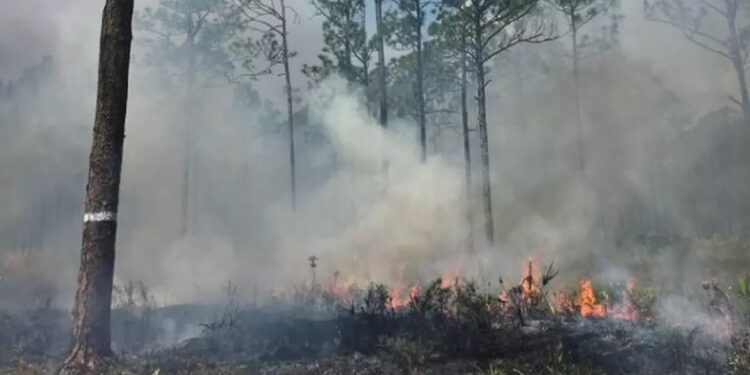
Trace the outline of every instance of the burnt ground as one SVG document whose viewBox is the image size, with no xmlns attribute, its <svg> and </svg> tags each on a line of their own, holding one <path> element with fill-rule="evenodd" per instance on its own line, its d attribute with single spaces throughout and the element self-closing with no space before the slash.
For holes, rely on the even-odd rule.
<svg viewBox="0 0 750 375">
<path fill-rule="evenodd" d="M 676 327 L 638 321 L 633 322 L 610 319 L 591 319 L 534 309 L 496 309 L 490 297 L 464 289 L 452 304 L 428 294 L 397 311 L 365 297 L 360 305 L 306 308 L 289 306 L 257 309 L 240 309 L 231 303 L 225 306 L 174 306 L 163 308 L 132 306 L 113 310 L 113 346 L 119 354 L 113 373 L 128 374 L 488 374 L 750 374 L 745 340 L 738 336 L 729 339 L 717 336 L 713 328 L 708 326 Z M 69 312 L 42 308 L 26 312 L 0 315 L 0 374 L 52 374 L 67 352 L 69 345 Z"/>
</svg>

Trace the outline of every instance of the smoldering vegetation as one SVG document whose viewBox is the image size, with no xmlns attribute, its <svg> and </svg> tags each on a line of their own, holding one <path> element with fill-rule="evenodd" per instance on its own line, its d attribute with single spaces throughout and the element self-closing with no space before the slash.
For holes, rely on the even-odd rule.
<svg viewBox="0 0 750 375">
<path fill-rule="evenodd" d="M 748 130 L 741 108 L 727 97 L 736 95 L 737 81 L 729 63 L 693 45 L 669 27 L 646 21 L 641 3 L 624 2 L 611 14 L 620 15 L 617 42 L 579 61 L 580 120 L 576 120 L 574 74 L 565 22 L 548 9 L 539 15 L 555 21 L 559 38 L 542 44 L 520 44 L 488 62 L 488 129 L 495 244 L 484 241 L 480 143 L 473 77 L 468 82 L 472 179 L 467 200 L 457 64 L 425 27 L 426 162 L 421 161 L 414 53 L 392 44 L 388 48 L 390 125 L 384 130 L 377 121 L 376 57 L 352 76 L 335 66 L 325 79 L 309 72 L 325 42 L 316 8 L 306 2 L 293 3 L 297 21 L 290 24 L 289 44 L 299 54 L 291 59 L 296 151 L 296 208 L 290 206 L 289 138 L 283 84 L 277 65 L 265 75 L 262 57 L 236 57 L 247 33 L 216 28 L 202 40 L 201 66 L 189 78 L 181 36 L 166 44 L 146 9 L 159 10 L 160 1 L 138 3 L 122 182 L 113 309 L 113 347 L 122 359 L 122 371 L 138 373 L 455 373 L 645 374 L 686 373 L 743 373 L 750 367 L 747 332 L 750 303 L 748 287 Z M 32 22 L 20 1 L 9 10 L 36 27 L 0 26 L 2 35 L 34 34 L 34 38 L 1 39 L 0 50 L 25 59 L 0 60 L 0 297 L 0 362 L 10 372 L 49 373 L 68 351 L 71 307 L 79 254 L 82 210 L 95 90 L 96 14 L 79 0 L 60 9 L 38 0 L 45 26 Z M 609 26 L 609 16 L 591 21 L 590 34 Z M 554 262 L 554 276 L 545 281 L 541 264 Z M 373 35 L 370 3 L 365 9 L 367 36 Z M 367 88 L 357 82 L 363 70 L 370 74 Z M 709 32 L 723 30 L 720 24 L 709 24 Z M 582 287 L 581 279 L 592 281 L 592 290 Z"/>
<path fill-rule="evenodd" d="M 552 264 L 542 268 L 532 261 L 523 265 L 528 270 L 519 283 L 504 282 L 483 284 L 448 276 L 410 287 L 406 293 L 377 283 L 361 289 L 331 279 L 311 287 L 299 286 L 292 292 L 276 294 L 273 301 L 261 304 L 242 304 L 236 284 L 229 283 L 222 288 L 223 300 L 220 304 L 156 306 L 145 285 L 132 283 L 116 287 L 113 315 L 113 346 L 121 356 L 115 371 L 125 373 L 211 374 L 216 373 L 316 374 L 325 373 L 501 373 L 509 371 L 551 374 L 743 374 L 747 365 L 747 301 L 732 301 L 715 285 L 708 285 L 699 300 L 705 308 L 694 308 L 696 301 L 655 295 L 651 288 L 610 284 L 595 291 L 588 280 L 569 295 L 551 285 L 559 271 Z M 30 373 L 42 373 L 61 358 L 69 323 L 64 313 L 45 307 L 25 315 L 3 317 L 3 364 Z"/>
</svg>

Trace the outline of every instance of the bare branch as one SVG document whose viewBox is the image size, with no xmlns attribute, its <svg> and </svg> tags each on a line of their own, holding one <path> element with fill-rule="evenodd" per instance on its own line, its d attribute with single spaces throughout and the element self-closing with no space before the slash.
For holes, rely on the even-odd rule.
<svg viewBox="0 0 750 375">
<path fill-rule="evenodd" d="M 706 0 L 700 0 L 704 5 L 713 10 L 717 13 L 726 18 L 730 18 L 729 17 L 728 13 L 722 10 L 713 4 Z"/>
<path fill-rule="evenodd" d="M 698 40 L 692 35 L 686 32 L 683 32 L 686 38 L 693 43 L 711 52 L 715 53 L 728 59 L 733 60 L 733 57 L 728 53 L 715 48 L 705 43 Z"/>
</svg>

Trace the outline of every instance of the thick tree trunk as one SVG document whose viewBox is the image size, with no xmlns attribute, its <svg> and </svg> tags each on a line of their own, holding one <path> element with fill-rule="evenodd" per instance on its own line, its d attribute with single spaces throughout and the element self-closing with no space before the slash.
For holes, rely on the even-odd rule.
<svg viewBox="0 0 750 375">
<path fill-rule="evenodd" d="M 378 54 L 378 62 L 380 67 L 379 72 L 379 79 L 380 107 L 379 120 L 382 127 L 387 127 L 388 117 L 388 106 L 386 80 L 386 68 L 384 46 L 384 34 L 382 8 L 383 0 L 375 0 L 376 10 L 376 19 Z"/>
<path fill-rule="evenodd" d="M 730 45 L 732 61 L 734 67 L 738 78 L 738 83 L 741 95 L 741 104 L 743 113 L 746 123 L 750 123 L 750 96 L 747 83 L 741 45 L 741 39 L 736 24 L 736 20 L 738 9 L 738 4 L 736 0 L 725 0 L 726 13 L 728 21 L 730 36 Z"/>
<path fill-rule="evenodd" d="M 471 181 L 472 177 L 471 164 L 470 139 L 469 128 L 467 91 L 468 87 L 468 77 L 467 54 L 466 50 L 467 46 L 466 36 L 462 34 L 462 50 L 461 85 L 461 115 L 462 121 L 463 141 L 465 165 L 465 173 L 467 216 L 469 226 L 468 241 L 469 252 L 473 252 L 474 248 L 474 228 L 471 206 L 472 201 L 471 196 Z"/>
<path fill-rule="evenodd" d="M 426 118 L 424 86 L 423 50 L 422 39 L 422 29 L 423 17 L 421 0 L 414 0 L 416 9 L 417 21 L 416 37 L 417 71 L 417 86 L 418 108 L 421 154 L 421 160 L 425 163 L 427 154 L 426 133 Z"/>
<path fill-rule="evenodd" d="M 485 220 L 485 231 L 486 239 L 490 245 L 494 244 L 494 220 L 492 210 L 491 181 L 490 176 L 489 153 L 486 105 L 486 85 L 484 61 L 484 39 L 482 33 L 482 21 L 481 16 L 483 12 L 475 10 L 473 30 L 474 34 L 472 43 L 474 48 L 474 65 L 476 77 L 477 90 L 478 118 L 478 126 L 480 134 L 480 155 L 482 170 L 482 185 L 483 205 Z"/>
<path fill-rule="evenodd" d="M 282 33 L 282 47 L 284 71 L 286 89 L 289 138 L 290 165 L 291 203 L 292 211 L 296 210 L 296 176 L 295 155 L 294 134 L 293 111 L 293 104 L 291 80 L 290 73 L 287 34 L 287 24 L 285 0 L 280 0 L 281 11 Z"/>
<path fill-rule="evenodd" d="M 93 141 L 90 157 L 84 220 L 81 260 L 73 318 L 73 347 L 61 370 L 62 374 L 99 374 L 105 371 L 112 354 L 110 344 L 110 320 L 115 251 L 116 220 L 118 205 L 127 98 L 130 51 L 132 36 L 131 26 L 134 0 L 107 0 L 103 12 L 101 31 L 97 99 Z"/>
</svg>

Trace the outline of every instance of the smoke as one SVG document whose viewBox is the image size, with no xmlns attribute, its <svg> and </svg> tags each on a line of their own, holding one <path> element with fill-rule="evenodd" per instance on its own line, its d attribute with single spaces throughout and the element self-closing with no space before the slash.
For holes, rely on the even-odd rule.
<svg viewBox="0 0 750 375">
<path fill-rule="evenodd" d="M 533 255 L 564 267 L 561 275 L 572 279 L 586 273 L 625 279 L 646 269 L 652 274 L 678 260 L 684 266 L 661 275 L 675 285 L 694 284 L 710 274 L 703 265 L 712 249 L 688 243 L 666 243 L 654 264 L 636 256 L 644 241 L 677 236 L 742 234 L 742 191 L 722 201 L 721 188 L 747 185 L 740 170 L 718 176 L 705 174 L 706 154 L 722 148 L 722 136 L 714 130 L 721 119 L 701 123 L 696 119 L 726 104 L 726 94 L 734 91 L 730 67 L 688 44 L 669 30 L 644 21 L 636 2 L 623 2 L 625 16 L 620 47 L 582 64 L 581 87 L 587 168 L 585 189 L 581 188 L 572 105 L 572 76 L 565 38 L 542 46 L 522 46 L 493 63 L 489 96 L 490 146 L 493 199 L 498 243 L 493 247 L 483 242 L 477 131 L 472 131 L 473 178 L 469 205 L 474 227 L 468 225 L 461 134 L 445 130 L 438 144 L 431 144 L 426 164 L 420 161 L 415 126 L 411 119 L 396 119 L 384 130 L 372 116 L 358 91 L 333 78 L 309 92 L 299 67 L 314 62 L 322 41 L 319 21 L 305 3 L 298 8 L 299 20 L 290 30 L 292 48 L 299 52 L 292 65 L 295 90 L 298 205 L 292 213 L 290 202 L 288 146 L 280 77 L 273 75 L 243 85 L 274 105 L 243 104 L 243 92 L 223 81 L 189 92 L 162 86 L 160 75 L 144 63 L 145 47 L 135 38 L 120 205 L 116 281 L 143 280 L 164 304 L 221 299 L 221 286 L 232 280 L 246 298 L 289 283 L 310 282 L 309 256 L 318 256 L 317 278 L 328 278 L 336 271 L 353 282 L 413 282 L 437 276 L 461 264 L 467 276 L 490 280 L 519 277 L 522 260 Z M 52 294 L 59 305 L 70 305 L 78 262 L 83 198 L 94 105 L 99 9 L 82 0 L 64 3 L 12 1 L 0 17 L 0 77 L 15 83 L 14 94 L 0 104 L 0 251 L 8 259 L 32 252 L 35 260 L 10 267 L 40 289 L 30 305 Z M 194 128 L 193 169 L 190 191 L 190 235 L 182 235 L 182 185 L 186 126 Z M 726 217 L 718 207 L 738 207 L 736 217 Z M 739 153 L 725 159 L 708 158 L 721 167 Z M 7 286 L 13 275 L 4 274 L 0 288 Z M 466 246 L 471 232 L 475 243 L 473 251 Z M 12 295 L 20 305 L 22 292 Z"/>
<path fill-rule="evenodd" d="M 277 285 L 309 280 L 307 258 L 312 255 L 319 257 L 321 277 L 328 277 L 336 271 L 358 282 L 419 280 L 439 274 L 439 270 L 419 269 L 443 257 L 466 251 L 465 191 L 462 167 L 436 156 L 422 165 L 411 124 L 395 123 L 386 131 L 370 116 L 357 98 L 340 79 L 331 79 L 313 91 L 305 104 L 312 125 L 318 123 L 330 147 L 322 151 L 300 145 L 297 151 L 299 174 L 299 203 L 293 214 L 289 204 L 287 146 L 282 135 L 264 140 L 252 118 L 243 118 L 241 122 L 222 116 L 232 110 L 214 106 L 215 116 L 201 117 L 201 123 L 222 124 L 223 130 L 207 127 L 199 131 L 201 141 L 194 190 L 194 229 L 188 237 L 180 237 L 179 177 L 181 152 L 169 152 L 171 131 L 139 131 L 164 122 L 161 118 L 133 116 L 130 121 L 140 124 L 129 132 L 128 142 L 139 143 L 130 153 L 123 176 L 122 235 L 119 244 L 118 276 L 122 279 L 143 280 L 159 294 L 168 295 L 171 302 L 220 297 L 221 289 L 229 280 L 247 286 L 246 294 L 257 288 L 266 291 Z M 311 171 L 329 174 L 318 183 L 311 183 L 303 178 Z M 221 144 L 224 151 L 218 156 L 212 144 Z M 161 207 L 153 211 L 144 207 Z"/>
</svg>

